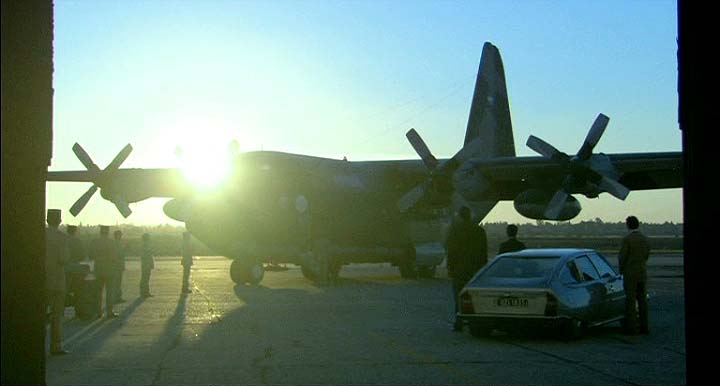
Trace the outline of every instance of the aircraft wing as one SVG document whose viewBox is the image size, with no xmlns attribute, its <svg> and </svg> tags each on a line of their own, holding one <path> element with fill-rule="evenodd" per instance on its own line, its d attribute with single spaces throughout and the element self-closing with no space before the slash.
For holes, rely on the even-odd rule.
<svg viewBox="0 0 720 386">
<path fill-rule="evenodd" d="M 501 157 L 492 159 L 471 159 L 467 167 L 472 169 L 477 179 L 483 179 L 483 183 L 489 187 L 488 197 L 503 200 L 512 200 L 521 192 L 531 188 L 553 190 L 559 187 L 570 171 L 558 163 L 544 157 Z M 652 153 L 598 154 L 595 163 L 608 174 L 614 174 L 618 182 L 631 190 L 641 190 L 679 188 L 683 186 L 682 168 L 683 161 L 681 152 Z M 571 194 L 585 194 L 581 186 L 575 186 Z"/>
</svg>

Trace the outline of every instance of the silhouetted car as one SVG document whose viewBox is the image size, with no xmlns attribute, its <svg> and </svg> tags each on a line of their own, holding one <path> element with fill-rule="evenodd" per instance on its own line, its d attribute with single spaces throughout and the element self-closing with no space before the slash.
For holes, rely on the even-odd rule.
<svg viewBox="0 0 720 386">
<path fill-rule="evenodd" d="M 591 249 L 528 249 L 498 255 L 477 273 L 460 293 L 460 317 L 468 322 L 472 335 L 479 336 L 488 334 L 494 329 L 521 328 L 537 328 L 537 324 L 560 329 L 568 338 L 579 338 L 585 328 L 617 321 L 624 322 L 624 306 L 625 298 L 622 275 L 618 274 L 602 255 Z"/>
</svg>

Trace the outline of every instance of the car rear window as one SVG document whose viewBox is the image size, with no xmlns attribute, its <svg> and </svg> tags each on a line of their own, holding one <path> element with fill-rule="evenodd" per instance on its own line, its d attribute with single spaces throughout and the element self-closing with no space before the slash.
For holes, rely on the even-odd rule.
<svg viewBox="0 0 720 386">
<path fill-rule="evenodd" d="M 556 266 L 560 258 L 559 256 L 526 257 L 516 256 L 504 256 L 498 261 L 493 263 L 481 276 L 491 278 L 540 278 L 549 277 Z"/>
</svg>

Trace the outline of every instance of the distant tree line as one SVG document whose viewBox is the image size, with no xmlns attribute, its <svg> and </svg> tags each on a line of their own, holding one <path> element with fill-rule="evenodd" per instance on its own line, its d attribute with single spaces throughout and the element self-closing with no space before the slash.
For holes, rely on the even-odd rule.
<svg viewBox="0 0 720 386">
<path fill-rule="evenodd" d="M 624 222 L 610 223 L 597 219 L 593 221 L 584 221 L 577 223 L 541 221 L 534 223 L 516 224 L 519 228 L 519 237 L 529 248 L 570 247 L 591 248 L 607 251 L 614 251 L 619 248 L 621 239 L 627 232 Z M 111 227 L 111 233 L 120 228 L 128 247 L 128 257 L 139 256 L 141 251 L 141 237 L 143 233 L 150 233 L 156 256 L 177 256 L 181 255 L 182 233 L 186 231 L 185 227 L 165 224 L 152 226 L 120 225 Z M 683 224 L 666 222 L 661 224 L 657 223 L 641 223 L 641 231 L 651 238 L 651 247 L 655 250 L 683 250 Z M 488 246 L 491 254 L 495 253 L 499 244 L 506 239 L 505 230 L 509 223 L 505 222 L 481 223 L 488 234 Z M 99 236 L 99 226 L 79 224 L 78 235 L 89 246 L 90 241 Z M 442 233 L 441 226 L 427 226 L 426 237 L 422 237 L 419 242 L 441 241 Z M 211 256 L 217 254 L 199 240 L 192 238 L 195 256 Z"/>
</svg>

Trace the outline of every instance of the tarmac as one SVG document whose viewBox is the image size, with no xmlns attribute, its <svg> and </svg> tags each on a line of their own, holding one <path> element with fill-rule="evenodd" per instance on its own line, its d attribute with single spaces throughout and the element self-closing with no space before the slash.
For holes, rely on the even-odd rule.
<svg viewBox="0 0 720 386">
<path fill-rule="evenodd" d="M 150 285 L 154 298 L 138 298 L 139 264 L 134 258 L 128 261 L 123 283 L 125 302 L 116 306 L 119 318 L 82 321 L 74 317 L 73 308 L 67 308 L 64 329 L 64 346 L 71 351 L 69 355 L 47 357 L 47 385 L 216 385 L 381 384 L 446 385 L 455 384 L 558 385 L 686 385 L 683 254 L 659 254 L 652 257 L 649 264 L 652 332 L 650 336 L 624 336 L 617 323 L 593 329 L 578 341 L 565 341 L 546 331 L 524 331 L 517 333 L 498 333 L 482 339 L 451 331 L 450 283 L 442 266 L 433 280 L 402 280 L 396 267 L 385 264 L 361 264 L 344 267 L 338 285 L 320 288 L 303 277 L 298 267 L 289 264 L 286 270 L 267 272 L 260 286 L 234 285 L 228 276 L 230 261 L 223 257 L 198 257 L 192 271 L 192 294 L 180 294 L 182 270 L 177 257 L 157 258 Z M 607 256 L 610 263 L 616 264 L 615 256 Z"/>
</svg>

